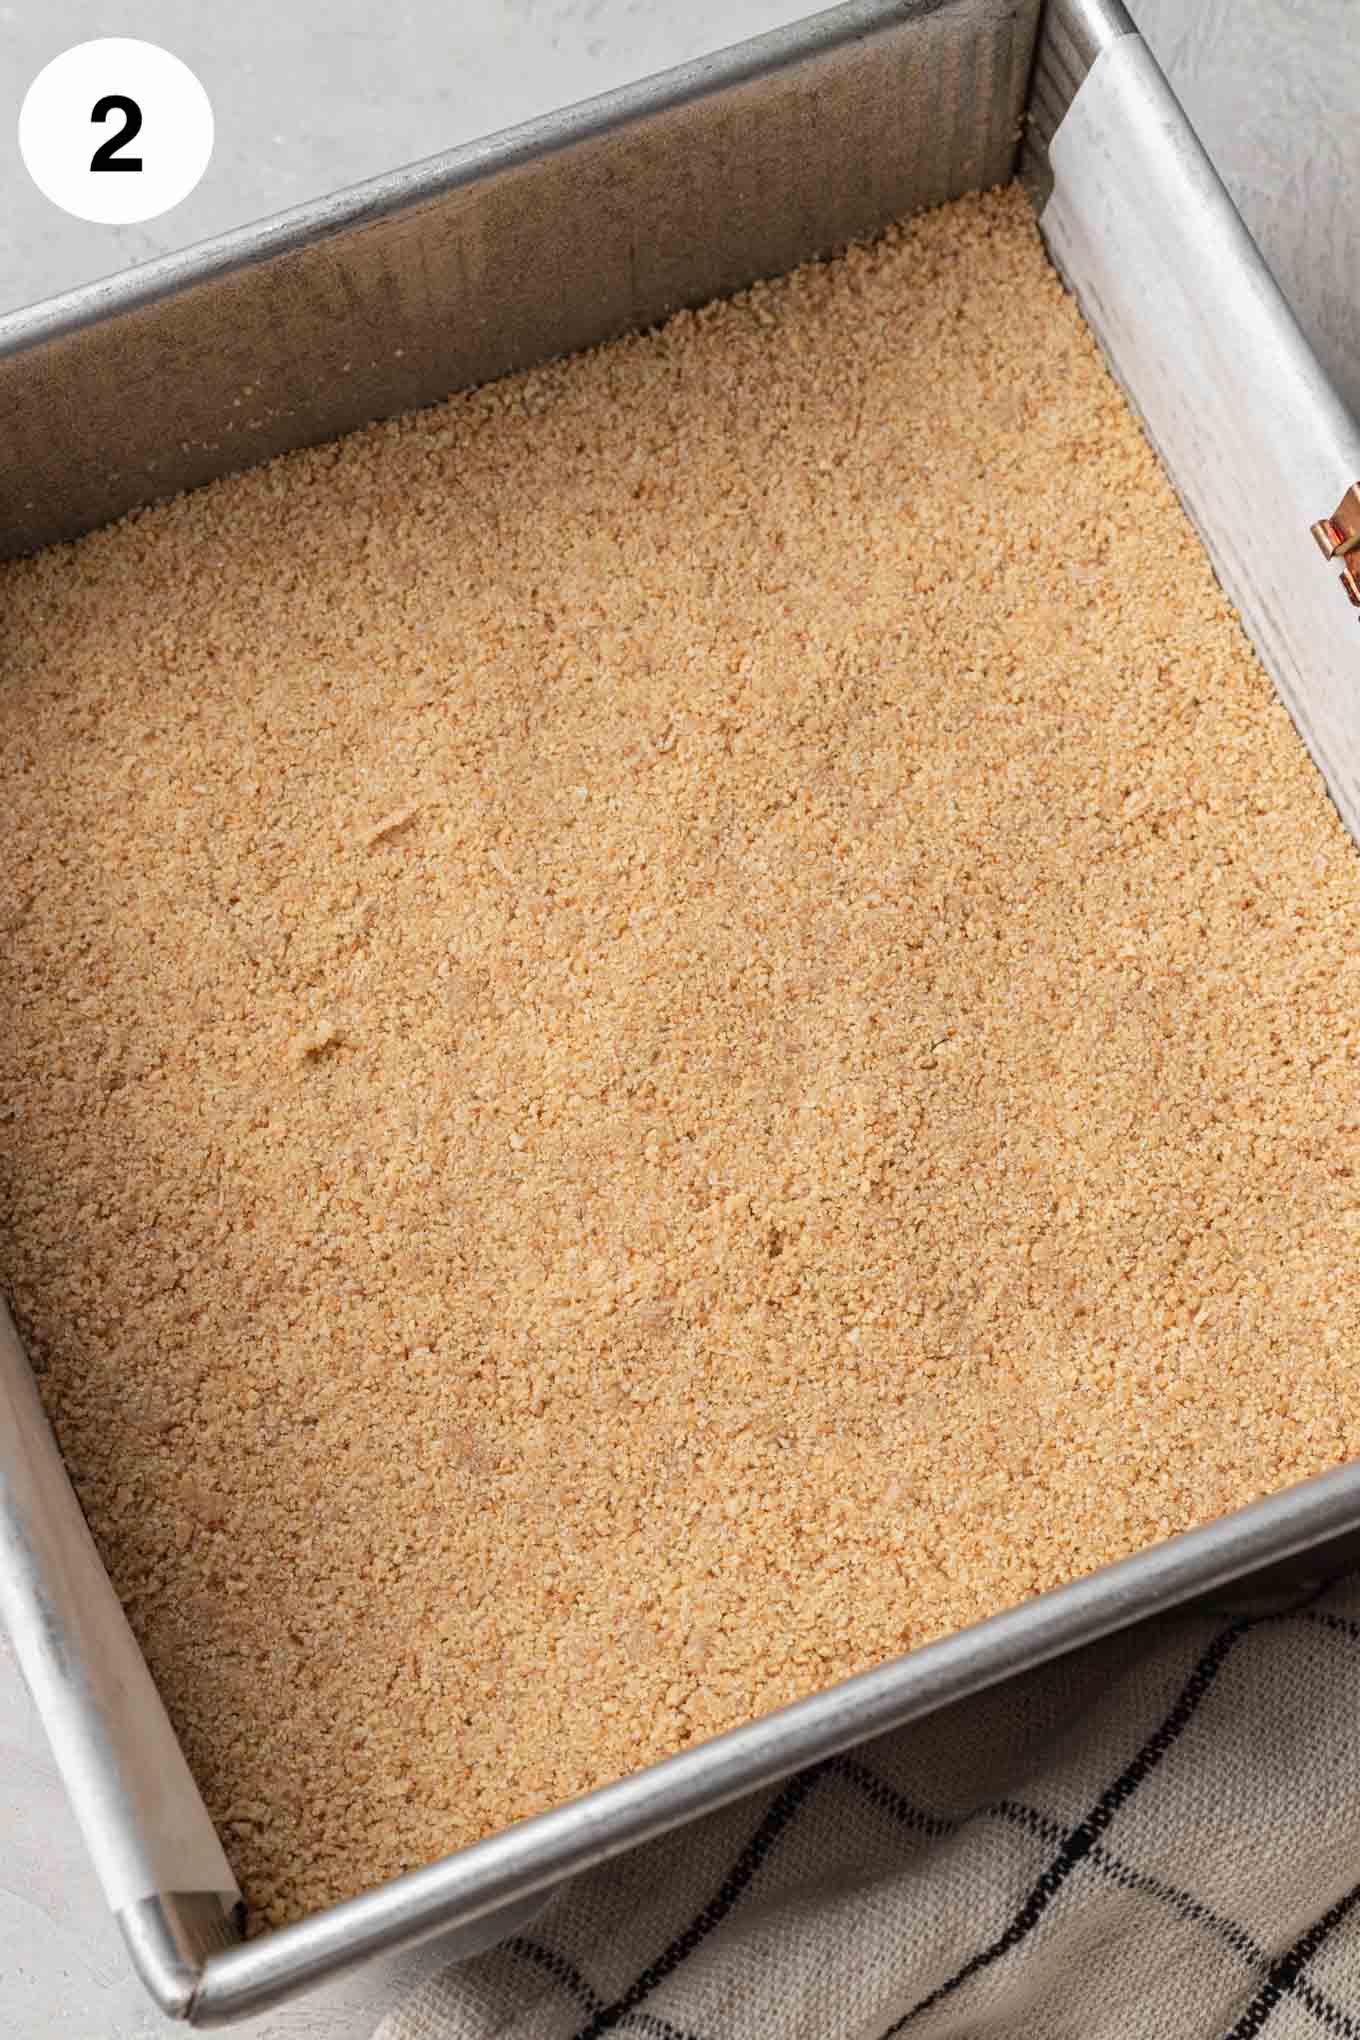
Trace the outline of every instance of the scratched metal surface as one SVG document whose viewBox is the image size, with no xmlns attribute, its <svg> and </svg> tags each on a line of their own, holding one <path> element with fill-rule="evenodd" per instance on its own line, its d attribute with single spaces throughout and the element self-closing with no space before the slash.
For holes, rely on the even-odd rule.
<svg viewBox="0 0 1360 2040">
<path fill-rule="evenodd" d="M 1345 201 L 1360 185 L 1360 39 L 1346 35 L 1355 0 L 1132 0 L 1132 10 L 1173 80 L 1325 365 L 1354 408 L 1360 411 L 1360 354 L 1354 340 L 1360 290 L 1360 214 Z M 0 1640 L 0 2032 L 20 2040 L 147 2040 L 172 2030 L 151 2013 L 127 1966 L 7 1647 Z M 478 53 L 478 131 L 541 109 L 525 99 L 525 76 L 536 77 L 545 94 L 568 62 L 573 95 L 619 82 L 621 48 L 634 75 L 714 46 L 713 21 L 741 14 L 733 33 L 748 33 L 807 11 L 793 3 L 683 11 L 653 0 L 484 0 L 480 12 L 499 29 Z M 365 173 L 369 163 L 351 164 L 363 108 L 351 98 L 337 109 L 323 97 L 275 150 L 265 129 L 232 166 L 240 221 Z M 25 81 L 55 51 L 94 32 L 140 34 L 174 42 L 180 0 L 147 0 L 138 8 L 100 5 L 98 26 L 87 23 L 84 0 L 52 0 L 47 8 L 0 7 L 0 65 L 6 80 Z M 107 270 L 83 234 L 52 237 L 42 206 L 15 182 L 15 165 L 2 167 L 8 230 L 3 242 L 4 304 L 19 304 Z M 437 0 L 410 0 L 383 10 L 336 6 L 335 20 L 355 16 L 341 65 L 346 78 L 375 77 L 382 91 L 381 124 L 405 119 L 403 52 L 432 44 L 446 12 Z M 235 2030 L 255 2040 L 361 2040 L 386 2006 L 360 1981 Z M 264 49 L 284 8 L 276 0 L 237 0 L 222 32 Z M 176 247 L 232 218 L 180 233 L 174 216 L 147 229 L 136 256 Z M 423 118 L 430 89 L 411 74 L 411 101 Z M 277 112 L 263 95 L 266 128 Z M 523 33 L 541 21 L 549 33 Z"/>
</svg>

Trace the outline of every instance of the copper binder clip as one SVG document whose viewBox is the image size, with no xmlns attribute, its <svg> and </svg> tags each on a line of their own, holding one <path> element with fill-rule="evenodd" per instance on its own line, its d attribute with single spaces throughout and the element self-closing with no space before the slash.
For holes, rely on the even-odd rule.
<svg viewBox="0 0 1360 2040">
<path fill-rule="evenodd" d="M 1356 483 L 1348 492 L 1332 516 L 1312 525 L 1313 536 L 1326 559 L 1341 559 L 1344 563 L 1341 579 L 1342 585 L 1353 605 L 1360 609 L 1360 577 L 1356 571 L 1360 566 L 1360 483 Z"/>
</svg>

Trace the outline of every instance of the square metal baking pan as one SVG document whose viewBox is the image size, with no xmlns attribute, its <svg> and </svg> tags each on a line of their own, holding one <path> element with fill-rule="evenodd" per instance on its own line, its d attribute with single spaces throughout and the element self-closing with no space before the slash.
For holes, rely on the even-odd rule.
<svg viewBox="0 0 1360 2040">
<path fill-rule="evenodd" d="M 1048 246 L 1147 429 L 1353 834 L 1360 819 L 1360 636 L 1309 535 L 1360 474 L 1360 431 L 1333 394 L 1154 62 L 1117 0 L 855 0 L 772 35 L 0 320 L 0 555 L 70 538 L 145 503 L 741 288 L 922 208 L 1023 172 Z M 234 1879 L 82 1516 L 16 1335 L 0 1304 L 0 1606 L 105 1890 L 148 1991 L 164 2012 L 203 2027 L 229 2023 L 425 1941 L 442 1961 L 501 1939 L 575 1873 L 811 1762 L 967 1696 L 1101 1635 L 1242 1580 L 1332 1570 L 1360 1554 L 1360 1466 L 1338 1470 L 915 1652 L 315 1916 L 244 1943 Z"/>
</svg>

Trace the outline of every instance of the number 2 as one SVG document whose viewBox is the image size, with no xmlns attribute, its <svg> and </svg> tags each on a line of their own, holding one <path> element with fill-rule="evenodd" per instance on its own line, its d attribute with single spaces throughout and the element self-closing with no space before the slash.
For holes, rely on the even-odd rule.
<svg viewBox="0 0 1360 2040">
<path fill-rule="evenodd" d="M 125 95 L 113 94 L 99 98 L 90 116 L 92 122 L 102 122 L 115 112 L 121 112 L 125 117 L 123 127 L 103 142 L 92 155 L 90 171 L 137 172 L 144 168 L 141 156 L 120 158 L 116 152 L 135 137 L 142 129 L 142 113 L 135 101 Z"/>
</svg>

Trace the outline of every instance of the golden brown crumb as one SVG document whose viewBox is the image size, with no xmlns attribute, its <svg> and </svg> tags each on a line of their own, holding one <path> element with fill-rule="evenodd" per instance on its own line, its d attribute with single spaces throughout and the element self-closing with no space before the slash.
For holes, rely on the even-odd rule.
<svg viewBox="0 0 1360 2040">
<path fill-rule="evenodd" d="M 290 1918 L 1357 1452 L 1360 873 L 1353 850 L 1156 463 L 1010 192 L 965 201 L 726 305 L 273 464 L 3 571 L 0 1261 L 90 1520 L 259 1917 Z"/>
<path fill-rule="evenodd" d="M 386 816 L 364 832 L 363 841 L 366 847 L 373 847 L 393 837 L 406 827 L 416 816 L 418 809 L 409 805 Z"/>
<path fill-rule="evenodd" d="M 292 1045 L 294 1061 L 302 1061 L 322 1054 L 340 1044 L 340 1035 L 335 1026 L 327 1022 L 316 1026 L 296 1036 Z"/>
</svg>

